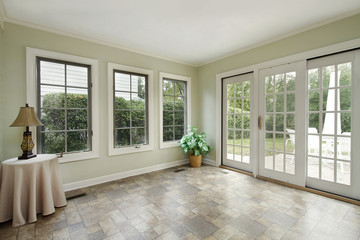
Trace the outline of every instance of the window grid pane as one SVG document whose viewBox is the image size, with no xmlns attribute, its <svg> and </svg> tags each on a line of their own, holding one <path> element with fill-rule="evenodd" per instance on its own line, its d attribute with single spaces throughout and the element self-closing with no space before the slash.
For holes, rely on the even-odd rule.
<svg viewBox="0 0 360 240">
<path fill-rule="evenodd" d="M 227 127 L 228 131 L 227 146 L 227 159 L 248 164 L 250 164 L 250 104 L 251 106 L 250 97 L 251 92 L 250 89 L 251 84 L 249 80 L 233 83 L 227 84 L 227 119 L 228 123 Z"/>
<path fill-rule="evenodd" d="M 277 74 L 265 77 L 265 168 L 294 175 L 295 173 L 295 108 L 296 94 L 295 92 L 296 72 L 289 72 L 285 73 Z"/>
<path fill-rule="evenodd" d="M 49 59 L 37 58 L 38 80 L 39 84 L 38 91 L 38 96 L 39 117 L 44 125 L 38 129 L 38 153 L 63 153 L 87 151 L 91 150 L 91 117 L 90 87 L 89 89 L 90 82 L 89 78 L 90 66 Z"/>
<path fill-rule="evenodd" d="M 187 83 L 184 81 L 175 80 L 171 79 L 164 79 L 162 83 L 163 87 L 162 89 L 163 107 L 163 142 L 175 141 L 180 140 L 185 133 L 186 129 L 185 127 L 187 124 L 187 112 L 186 95 L 187 97 L 186 87 Z"/>
<path fill-rule="evenodd" d="M 309 130 L 307 138 L 308 138 L 308 161 L 307 172 L 309 177 L 342 184 L 350 185 L 351 173 L 350 169 L 351 161 L 351 84 L 352 80 L 351 73 L 352 62 L 321 67 L 308 70 L 308 77 L 309 81 L 308 90 L 308 102 L 309 106 L 308 111 L 308 122 Z"/>
<path fill-rule="evenodd" d="M 114 121 L 114 148 L 126 147 L 148 143 L 148 113 L 147 90 L 147 76 L 145 75 L 135 73 L 125 72 L 114 70 L 113 74 L 114 84 L 114 115 L 113 113 Z"/>
</svg>

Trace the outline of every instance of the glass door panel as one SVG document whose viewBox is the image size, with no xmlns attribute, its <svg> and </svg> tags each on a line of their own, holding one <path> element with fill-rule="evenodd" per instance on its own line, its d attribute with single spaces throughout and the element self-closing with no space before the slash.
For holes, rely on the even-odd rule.
<svg viewBox="0 0 360 240">
<path fill-rule="evenodd" d="M 313 187 L 339 194 L 356 198 L 359 198 L 359 193 L 356 193 L 355 188 L 360 188 L 359 169 L 359 161 L 355 161 L 358 155 L 354 155 L 352 151 L 351 145 L 355 138 L 358 138 L 359 132 L 358 127 L 351 122 L 359 122 L 359 108 L 352 108 L 352 102 L 359 102 L 359 97 L 355 93 L 359 93 L 359 79 L 353 76 L 359 76 L 359 64 L 356 64 L 359 51 L 353 51 L 312 60 L 308 62 L 308 85 L 307 90 L 308 94 L 307 123 L 309 130 L 307 136 L 307 185 Z"/>
<path fill-rule="evenodd" d="M 223 118 L 223 164 L 229 166 L 248 171 L 252 171 L 251 150 L 250 143 L 251 139 L 250 135 L 251 127 L 250 115 L 251 107 L 251 87 L 253 79 L 253 74 L 251 73 L 223 79 L 223 107 L 224 111 Z"/>
<path fill-rule="evenodd" d="M 259 109 L 260 115 L 264 122 L 259 131 L 259 174 L 266 177 L 274 178 L 278 180 L 295 183 L 300 179 L 296 176 L 297 168 L 302 169 L 305 167 L 300 165 L 304 165 L 303 161 L 298 163 L 297 159 L 299 158 L 297 152 L 299 147 L 295 143 L 298 137 L 297 133 L 301 127 L 301 120 L 302 114 L 298 116 L 302 108 L 301 104 L 297 103 L 301 98 L 301 93 L 298 97 L 298 92 L 305 88 L 301 85 L 304 79 L 299 79 L 299 69 L 304 68 L 304 62 L 300 63 L 296 63 L 260 70 L 259 75 Z M 297 117 L 298 119 L 298 124 L 295 123 Z"/>
</svg>

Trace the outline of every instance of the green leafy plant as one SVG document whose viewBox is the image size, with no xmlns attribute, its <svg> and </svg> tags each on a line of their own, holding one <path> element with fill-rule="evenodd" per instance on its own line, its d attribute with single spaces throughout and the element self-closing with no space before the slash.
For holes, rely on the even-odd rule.
<svg viewBox="0 0 360 240">
<path fill-rule="evenodd" d="M 204 132 L 198 132 L 198 129 L 194 127 L 190 126 L 186 135 L 183 136 L 180 142 L 183 149 L 185 153 L 195 155 L 195 156 L 207 154 L 210 150 L 210 148 L 205 141 L 206 135 Z"/>
</svg>

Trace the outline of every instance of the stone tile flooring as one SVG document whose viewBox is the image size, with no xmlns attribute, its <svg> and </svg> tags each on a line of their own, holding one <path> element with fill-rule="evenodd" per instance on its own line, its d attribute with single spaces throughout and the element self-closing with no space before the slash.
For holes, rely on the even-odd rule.
<svg viewBox="0 0 360 240">
<path fill-rule="evenodd" d="M 83 189 L 78 191 L 85 192 L 86 196 L 67 201 L 68 205 L 62 208 L 58 208 L 54 214 L 44 217 L 38 214 L 38 222 L 13 229 L 10 222 L 0 224 L 0 239 L 108 239 L 205 239 L 209 240 L 224 239 L 287 239 L 291 240 L 302 239 L 322 240 L 323 239 L 360 240 L 360 207 L 302 191 L 293 189 L 227 170 L 209 166 L 203 166 L 199 168 L 189 168 L 187 165 L 124 179 Z M 186 169 L 179 172 L 174 172 L 178 168 Z"/>
</svg>

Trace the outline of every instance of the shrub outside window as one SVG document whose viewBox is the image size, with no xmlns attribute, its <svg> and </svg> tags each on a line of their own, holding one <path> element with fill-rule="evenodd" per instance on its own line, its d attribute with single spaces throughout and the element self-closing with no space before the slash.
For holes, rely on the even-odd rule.
<svg viewBox="0 0 360 240">
<path fill-rule="evenodd" d="M 141 74 L 124 72 L 116 70 L 114 70 L 114 146 L 116 148 L 143 144 L 143 145 L 148 143 L 147 136 L 148 123 L 147 118 L 147 76 Z"/>
<path fill-rule="evenodd" d="M 169 79 L 164 79 L 163 82 L 163 142 L 180 140 L 186 132 L 186 119 L 186 82 Z"/>
<path fill-rule="evenodd" d="M 91 151 L 91 102 L 90 79 L 90 66 L 88 65 L 74 63 L 51 59 L 41 58 L 37 58 L 38 94 L 38 110 L 39 117 L 44 125 L 38 129 L 37 142 L 38 153 L 65 153 Z"/>
<path fill-rule="evenodd" d="M 179 146 L 179 141 L 186 132 L 187 128 L 190 124 L 190 96 L 191 78 L 183 76 L 160 72 L 160 91 L 161 95 L 160 102 L 160 148 L 176 147 Z"/>
<path fill-rule="evenodd" d="M 153 141 L 153 133 L 154 129 L 153 122 L 153 114 L 154 110 L 153 103 L 153 71 L 145 69 L 113 63 L 108 63 L 108 129 L 109 139 L 108 152 L 109 156 L 154 150 Z"/>
</svg>

